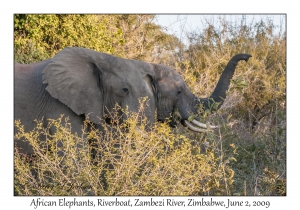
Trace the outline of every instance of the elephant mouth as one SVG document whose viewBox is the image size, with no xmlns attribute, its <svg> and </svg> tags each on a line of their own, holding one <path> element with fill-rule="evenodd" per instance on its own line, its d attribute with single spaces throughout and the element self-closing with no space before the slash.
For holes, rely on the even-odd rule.
<svg viewBox="0 0 300 210">
<path fill-rule="evenodd" d="M 206 124 L 202 123 L 197 120 L 196 121 L 195 119 L 190 121 L 186 120 L 181 120 L 182 125 L 195 132 L 204 133 L 212 129 L 218 128 L 218 126 L 208 124 L 208 123 Z"/>
<path fill-rule="evenodd" d="M 181 116 L 182 117 L 177 116 L 180 118 L 177 118 L 181 123 L 184 127 L 186 127 L 190 130 L 195 132 L 204 133 L 213 129 L 218 128 L 218 126 L 212 125 L 209 123 L 202 123 L 199 121 L 195 119 L 191 120 L 192 121 L 186 120 L 189 118 L 186 118 L 186 119 Z M 176 121 L 177 121 L 175 115 L 174 109 L 170 114 L 171 117 L 172 118 L 161 115 L 159 115 L 157 120 L 160 122 L 166 122 L 167 119 L 172 119 L 169 121 L 169 125 L 174 128 L 175 128 L 177 124 Z"/>
</svg>

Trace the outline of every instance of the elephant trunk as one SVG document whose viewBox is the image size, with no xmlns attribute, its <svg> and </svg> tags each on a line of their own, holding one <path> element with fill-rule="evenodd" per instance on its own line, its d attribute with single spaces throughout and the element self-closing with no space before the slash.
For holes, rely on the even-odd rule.
<svg viewBox="0 0 300 210">
<path fill-rule="evenodd" d="M 234 56 L 233 56 L 231 60 L 229 61 L 222 74 L 219 80 L 215 89 L 209 98 L 198 98 L 197 96 L 193 95 L 193 109 L 193 113 L 197 114 L 199 110 L 198 109 L 197 107 L 201 107 L 199 103 L 202 103 L 204 109 L 209 109 L 211 104 L 216 103 L 218 103 L 218 109 L 222 104 L 223 102 L 226 97 L 226 91 L 228 90 L 230 83 L 231 78 L 232 78 L 236 68 L 237 64 L 240 60 L 243 60 L 248 61 L 248 59 L 252 56 L 248 54 L 238 54 Z M 209 129 L 217 128 L 217 126 L 210 125 L 201 123 L 195 119 L 189 122 L 185 116 L 182 121 L 182 124 L 187 127 L 191 130 L 198 132 L 206 132 L 208 128 Z M 187 114 L 187 111 L 183 113 Z"/>
<path fill-rule="evenodd" d="M 213 103 L 218 103 L 218 109 L 222 104 L 223 102 L 226 97 L 226 92 L 228 89 L 230 84 L 230 80 L 231 80 L 235 71 L 237 64 L 240 60 L 244 60 L 247 62 L 251 55 L 247 54 L 238 54 L 234 56 L 233 56 L 231 60 L 229 61 L 222 74 L 212 94 L 208 98 L 200 99 L 200 101 L 204 103 L 204 108 L 207 109 L 211 106 L 209 105 Z"/>
</svg>

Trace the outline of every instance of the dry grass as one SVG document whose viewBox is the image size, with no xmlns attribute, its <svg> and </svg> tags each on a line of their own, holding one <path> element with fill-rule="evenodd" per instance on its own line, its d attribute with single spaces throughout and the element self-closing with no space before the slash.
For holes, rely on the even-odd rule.
<svg viewBox="0 0 300 210">
<path fill-rule="evenodd" d="M 134 115 L 121 125 L 105 126 L 103 132 L 96 130 L 85 132 L 85 137 L 79 137 L 70 133 L 70 123 L 60 121 L 62 119 L 50 121 L 49 127 L 54 125 L 58 131 L 54 134 L 50 134 L 49 129 L 45 129 L 39 126 L 32 132 L 24 132 L 21 125 L 17 123 L 20 132 L 15 135 L 17 139 L 23 138 L 34 146 L 35 155 L 34 159 L 28 160 L 15 149 L 15 194 L 20 195 L 140 195 L 222 195 L 231 195 L 234 172 L 229 165 L 232 160 L 232 155 L 224 156 L 217 140 L 211 143 L 203 142 L 197 139 L 191 139 L 181 134 L 175 134 L 167 124 L 158 123 L 149 131 L 145 131 L 145 122 L 138 124 Z M 38 140 L 39 133 L 47 137 L 45 143 Z M 205 147 L 205 152 L 200 152 L 200 146 Z M 93 143 L 88 145 L 88 139 L 93 139 Z M 64 155 L 60 156 L 58 151 L 63 151 Z M 93 159 L 91 153 L 95 154 Z M 220 150 L 220 154 L 215 152 Z M 61 141 L 62 145 L 58 146 Z"/>
</svg>

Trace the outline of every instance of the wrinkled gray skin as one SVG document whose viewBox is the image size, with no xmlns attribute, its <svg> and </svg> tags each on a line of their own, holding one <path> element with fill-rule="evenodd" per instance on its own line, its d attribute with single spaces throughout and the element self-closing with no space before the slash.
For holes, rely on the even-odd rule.
<svg viewBox="0 0 300 210">
<path fill-rule="evenodd" d="M 72 131 L 80 134 L 84 119 L 88 116 L 90 121 L 101 127 L 105 114 L 109 114 L 114 108 L 116 103 L 126 110 L 126 106 L 130 112 L 137 112 L 139 109 L 139 97 L 147 97 L 147 105 L 144 112 L 148 119 L 150 127 L 154 122 L 155 118 L 161 121 L 168 119 L 177 107 L 183 122 L 192 114 L 198 113 L 199 103 L 203 103 L 204 107 L 208 107 L 208 98 L 201 99 L 193 95 L 180 75 L 175 71 L 169 67 L 162 65 L 145 63 L 141 61 L 124 59 L 82 48 L 73 47 L 64 49 L 51 59 L 33 64 L 15 64 L 14 97 L 14 112 L 15 120 L 21 120 L 21 123 L 25 125 L 25 130 L 31 130 L 36 126 L 35 119 L 41 120 L 43 116 L 45 127 L 49 118 L 54 119 L 59 118 L 61 114 L 68 116 L 72 125 Z M 238 54 L 231 59 L 224 71 L 214 91 L 210 97 L 213 101 L 222 103 L 237 64 L 239 60 L 247 60 L 251 56 L 247 54 Z M 22 153 L 33 154 L 32 148 L 27 144 L 22 141 L 16 141 L 16 145 Z M 155 116 L 155 110 L 157 110 L 157 116 Z M 126 119 L 127 115 L 121 115 Z"/>
</svg>

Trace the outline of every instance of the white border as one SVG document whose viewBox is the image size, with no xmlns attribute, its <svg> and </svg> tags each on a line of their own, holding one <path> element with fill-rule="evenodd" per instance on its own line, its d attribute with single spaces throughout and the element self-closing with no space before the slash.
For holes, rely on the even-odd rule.
<svg viewBox="0 0 300 210">
<path fill-rule="evenodd" d="M 287 156 L 288 160 L 287 169 L 287 197 L 236 197 L 236 200 L 270 200 L 272 204 L 269 209 L 281 209 L 286 207 L 299 208 L 299 199 L 297 195 L 299 191 L 299 182 L 296 176 L 299 172 L 299 140 L 297 131 L 299 124 L 297 120 L 299 116 L 299 97 L 297 84 L 299 83 L 300 71 L 298 64 L 299 56 L 297 53 L 299 52 L 299 14 L 296 3 L 279 1 L 279 2 L 269 0 L 265 1 L 257 0 L 247 1 L 237 0 L 228 2 L 223 0 L 205 1 L 206 2 L 188 0 L 180 1 L 169 0 L 165 1 L 159 0 L 145 1 L 135 0 L 128 0 L 124 1 L 118 0 L 101 2 L 103 1 L 65 1 L 59 0 L 46 1 L 19 0 L 15 1 L 7 1 L 1 3 L 0 22 L 1 37 L 0 42 L 1 49 L 0 54 L 1 61 L 0 72 L 2 79 L 0 83 L 2 116 L 0 121 L 1 135 L 1 178 L 0 188 L 1 206 L 5 209 L 34 209 L 29 206 L 32 199 L 31 197 L 13 197 L 13 141 L 12 137 L 13 133 L 13 88 L 12 84 L 13 80 L 13 14 L 16 13 L 116 13 L 151 13 L 155 14 L 162 13 L 237 13 L 287 13 L 287 37 L 288 42 L 287 75 L 288 88 L 287 97 L 287 113 L 288 125 L 287 129 L 288 133 L 287 138 Z M 225 197 L 214 197 L 217 199 L 228 199 Z M 56 197 L 46 197 L 52 199 Z M 175 197 L 177 200 L 181 197 Z M 37 209 L 44 209 L 40 207 Z"/>
</svg>

